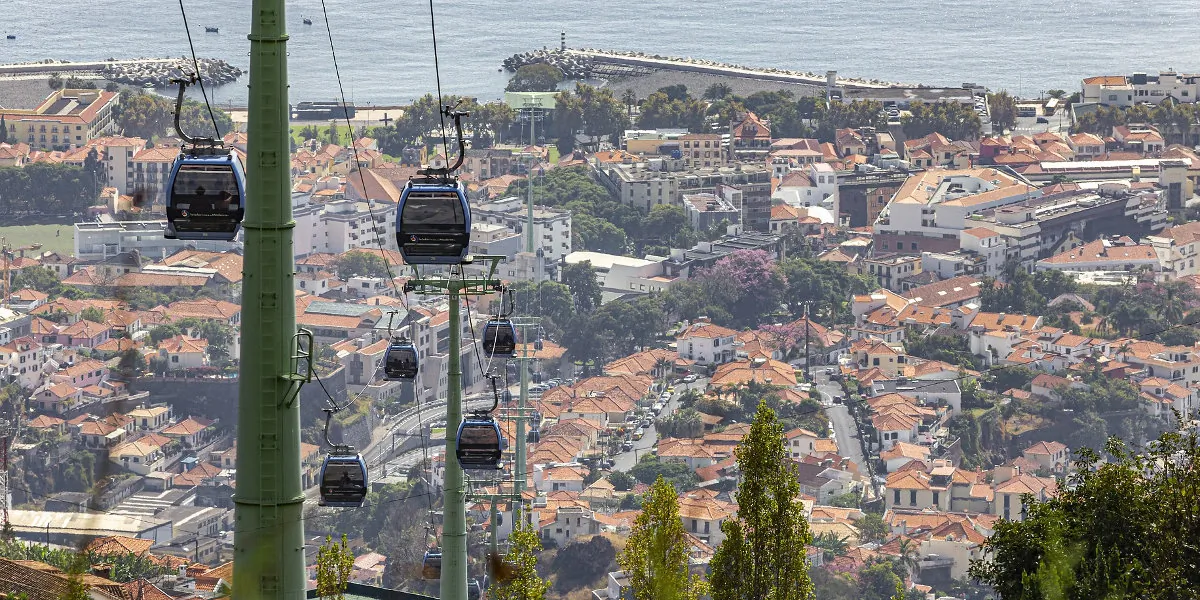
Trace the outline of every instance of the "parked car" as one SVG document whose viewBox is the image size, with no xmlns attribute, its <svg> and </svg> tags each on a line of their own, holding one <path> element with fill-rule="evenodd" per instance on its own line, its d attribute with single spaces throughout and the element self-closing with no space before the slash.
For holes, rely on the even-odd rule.
<svg viewBox="0 0 1200 600">
<path fill-rule="evenodd" d="M 1036 119 L 1036 123 L 1041 124 L 1048 124 L 1049 120 L 1045 117 L 1037 117 Z"/>
<path fill-rule="evenodd" d="M 694 374 L 689 374 L 683 378 L 683 382 L 686 383 L 691 383 L 695 382 L 698 378 L 698 376 Z"/>
<path fill-rule="evenodd" d="M 664 403 L 658 402 L 651 407 L 653 412 L 656 416 L 660 414 L 664 407 Z"/>
<path fill-rule="evenodd" d="M 634 440 L 641 440 L 644 436 L 645 431 L 643 427 L 638 427 L 635 431 L 633 437 Z"/>
<path fill-rule="evenodd" d="M 627 452 L 632 450 L 633 449 L 633 445 L 632 441 L 627 441 L 622 444 L 622 450 Z"/>
</svg>

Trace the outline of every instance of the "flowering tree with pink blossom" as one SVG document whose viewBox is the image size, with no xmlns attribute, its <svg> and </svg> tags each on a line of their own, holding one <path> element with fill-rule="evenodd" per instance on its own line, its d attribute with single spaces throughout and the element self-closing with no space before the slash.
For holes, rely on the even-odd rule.
<svg viewBox="0 0 1200 600">
<path fill-rule="evenodd" d="M 765 250 L 738 250 L 717 261 L 714 266 L 701 276 L 713 282 L 731 286 L 734 298 L 729 308 L 734 324 L 740 326 L 757 326 L 764 316 L 779 310 L 786 281 L 776 263 Z"/>
</svg>

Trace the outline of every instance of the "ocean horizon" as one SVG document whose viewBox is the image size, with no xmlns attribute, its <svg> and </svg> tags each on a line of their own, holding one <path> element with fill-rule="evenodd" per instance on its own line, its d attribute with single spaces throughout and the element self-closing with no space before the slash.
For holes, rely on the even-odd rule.
<svg viewBox="0 0 1200 600">
<path fill-rule="evenodd" d="M 901 3 L 866 0 L 772 2 L 751 0 L 717 3 L 664 0 L 654 3 L 613 0 L 601 5 L 577 0 L 499 4 L 478 0 L 435 3 L 443 93 L 499 100 L 509 74 L 499 71 L 502 60 L 515 53 L 559 45 L 560 31 L 566 31 L 568 46 L 635 51 L 712 60 L 741 65 L 818 72 L 837 70 L 841 76 L 955 87 L 967 81 L 1031 98 L 1048 89 L 1078 90 L 1083 76 L 1173 70 L 1200 72 L 1200 25 L 1194 3 L 1181 0 L 1110 2 L 1082 0 L 1056 2 L 969 0 L 953 3 Z M 18 39 L 0 41 L 0 64 L 56 59 L 73 61 L 181 56 L 190 53 L 177 3 L 148 0 L 58 0 L 50 12 L 41 0 L 7 0 L 8 14 L 21 16 L 3 27 Z M 405 104 L 435 89 L 428 2 L 364 0 L 353 4 L 326 0 L 346 98 L 359 105 Z M 290 101 L 336 100 L 338 93 L 320 0 L 288 2 Z M 204 3 L 185 0 L 192 36 L 200 57 L 221 59 L 248 70 L 250 1 L 218 0 Z M 243 105 L 248 77 L 213 90 L 217 105 Z M 205 27 L 219 27 L 219 33 L 205 33 Z"/>
</svg>

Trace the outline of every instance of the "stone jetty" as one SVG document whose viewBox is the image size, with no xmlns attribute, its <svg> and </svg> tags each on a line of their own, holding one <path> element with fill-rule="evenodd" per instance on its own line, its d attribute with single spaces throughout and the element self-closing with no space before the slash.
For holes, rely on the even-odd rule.
<svg viewBox="0 0 1200 600">
<path fill-rule="evenodd" d="M 124 84 L 140 86 L 150 85 L 158 88 L 171 87 L 170 79 L 195 71 L 195 66 L 190 57 L 172 58 L 111 59 L 93 62 L 73 62 L 49 60 L 32 63 L 0 65 L 0 76 L 13 75 L 68 73 L 94 73 L 108 80 Z M 245 72 L 223 60 L 201 58 L 199 62 L 201 75 L 207 85 L 220 85 L 233 82 Z"/>
<path fill-rule="evenodd" d="M 701 59 L 667 56 L 628 51 L 567 48 L 569 49 L 539 50 L 517 54 L 504 60 L 503 67 L 512 72 L 522 66 L 539 63 L 551 64 L 562 70 L 566 79 L 582 79 L 641 74 L 654 71 L 682 71 L 811 85 L 825 86 L 828 82 L 827 75 L 774 68 L 761 68 L 736 65 Z M 838 77 L 835 85 L 847 88 L 871 88 L 906 87 L 902 84 L 870 79 Z"/>
</svg>

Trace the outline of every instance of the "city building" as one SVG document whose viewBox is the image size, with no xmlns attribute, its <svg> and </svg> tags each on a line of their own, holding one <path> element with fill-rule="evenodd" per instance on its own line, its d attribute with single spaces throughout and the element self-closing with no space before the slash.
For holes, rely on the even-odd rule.
<svg viewBox="0 0 1200 600">
<path fill-rule="evenodd" d="M 61 89 L 54 91 L 33 109 L 16 109 L 0 108 L 0 114 L 8 128 L 7 137 L 10 141 L 27 143 L 34 150 L 68 150 L 85 146 L 91 140 L 114 131 L 113 111 L 119 103 L 118 93 L 85 89 L 81 90 Z"/>
<path fill-rule="evenodd" d="M 563 264 L 571 265 L 586 262 L 595 270 L 598 282 L 605 291 L 605 302 L 625 294 L 642 294 L 665 291 L 680 278 L 669 276 L 665 265 L 666 259 L 660 257 L 644 259 L 586 251 L 575 251 L 563 258 Z"/>
<path fill-rule="evenodd" d="M 710 193 L 683 194 L 683 206 L 686 217 L 694 230 L 703 232 L 723 223 L 735 225 L 740 222 L 741 211 L 731 203 L 723 198 Z"/>
<path fill-rule="evenodd" d="M 1128 76 L 1118 75 L 1094 76 L 1083 79 L 1081 87 L 1081 102 L 1085 104 L 1092 103 L 1125 107 L 1141 103 L 1158 104 L 1169 98 L 1176 102 L 1195 103 L 1200 96 L 1200 75 L 1192 74 L 1181 74 L 1169 69 L 1156 75 L 1137 73 Z"/>
<path fill-rule="evenodd" d="M 572 216 L 570 211 L 535 205 L 533 213 L 534 244 L 536 249 L 542 249 L 544 260 L 548 263 L 556 263 L 572 252 Z M 472 222 L 501 225 L 516 233 L 521 235 L 520 251 L 525 251 L 528 220 L 527 198 L 511 196 L 506 198 L 472 207 Z"/>
<path fill-rule="evenodd" d="M 1038 197 L 1042 193 L 1027 182 L 1007 173 L 991 168 L 934 169 L 911 175 L 896 193 L 875 223 L 875 243 L 878 250 L 918 254 L 923 251 L 949 252 L 958 249 L 960 232 L 971 227 L 970 215 Z"/>
<path fill-rule="evenodd" d="M 124 252 L 139 251 L 143 256 L 165 258 L 189 246 L 199 250 L 221 252 L 240 247 L 241 243 L 236 241 L 231 242 L 210 240 L 169 240 L 164 237 L 166 224 L 165 220 L 151 221 L 116 221 L 75 223 L 74 228 L 74 257 L 84 261 L 99 261 Z"/>
</svg>

